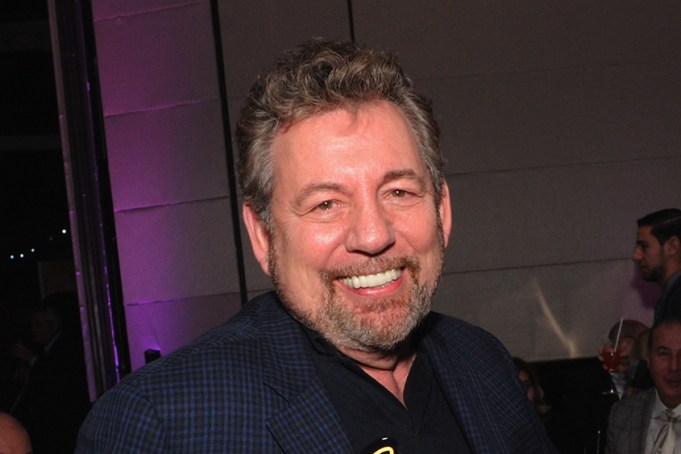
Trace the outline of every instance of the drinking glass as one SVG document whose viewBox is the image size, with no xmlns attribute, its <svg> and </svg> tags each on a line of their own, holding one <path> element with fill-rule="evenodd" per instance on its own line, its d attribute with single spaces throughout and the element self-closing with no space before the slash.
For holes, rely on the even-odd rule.
<svg viewBox="0 0 681 454">
<path fill-rule="evenodd" d="M 600 354 L 603 363 L 610 375 L 611 379 L 611 385 L 610 390 L 603 393 L 604 394 L 618 394 L 614 383 L 614 373 L 617 372 L 621 362 L 621 353 L 618 346 L 613 345 L 613 343 L 609 341 L 605 341 L 601 349 Z"/>
</svg>

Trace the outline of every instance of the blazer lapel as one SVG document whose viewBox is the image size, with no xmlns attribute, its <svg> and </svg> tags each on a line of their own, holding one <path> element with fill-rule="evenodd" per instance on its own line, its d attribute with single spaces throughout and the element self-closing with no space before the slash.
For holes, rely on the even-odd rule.
<svg viewBox="0 0 681 454">
<path fill-rule="evenodd" d="M 423 342 L 423 346 L 430 358 L 436 375 L 440 381 L 444 393 L 457 420 L 461 426 L 462 431 L 474 452 L 479 453 L 502 453 L 507 451 L 495 428 L 495 412 L 489 405 L 488 389 L 481 381 L 481 374 L 471 369 L 468 362 L 461 359 L 462 355 L 453 353 L 441 342 L 437 342 L 428 336 Z"/>
<path fill-rule="evenodd" d="M 339 417 L 319 380 L 315 379 L 312 383 L 281 411 L 269 420 L 267 425 L 282 450 L 287 453 L 311 453 L 315 452 L 334 453 L 352 453 L 352 447 Z"/>
<path fill-rule="evenodd" d="M 298 325 L 279 305 L 265 317 L 263 329 L 269 335 L 262 346 L 264 384 L 281 398 L 283 402 L 273 416 L 269 418 L 267 425 L 278 445 L 287 453 L 316 452 L 352 453 L 352 447 L 338 414 L 316 372 L 310 350 L 305 347 L 309 340 Z"/>
<path fill-rule="evenodd" d="M 648 394 L 643 403 L 643 408 L 638 413 L 638 417 L 634 419 L 636 420 L 632 429 L 632 437 L 634 437 L 632 444 L 637 449 L 633 452 L 640 453 L 644 452 L 648 428 L 654 405 L 655 399 L 655 389 L 651 388 L 647 393 Z"/>
</svg>

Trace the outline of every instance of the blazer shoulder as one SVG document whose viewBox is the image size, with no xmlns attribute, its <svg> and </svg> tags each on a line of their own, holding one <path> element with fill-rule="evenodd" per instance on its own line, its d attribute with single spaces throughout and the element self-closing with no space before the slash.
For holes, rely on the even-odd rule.
<svg viewBox="0 0 681 454">
<path fill-rule="evenodd" d="M 507 351 L 501 342 L 492 334 L 480 327 L 454 317 L 435 312 L 431 312 L 425 320 L 422 326 L 423 332 L 428 334 L 424 337 L 435 340 L 438 343 L 454 349 L 461 354 L 467 355 L 471 354 L 478 355 L 482 349 L 489 354 L 492 350 L 506 355 Z"/>
<path fill-rule="evenodd" d="M 655 389 L 651 387 L 651 389 L 641 392 L 629 397 L 624 398 L 614 404 L 613 405 L 610 412 L 610 417 L 615 419 L 624 418 L 628 418 L 635 414 L 637 415 L 641 412 L 646 411 L 653 401 L 655 396 Z"/>
<path fill-rule="evenodd" d="M 207 443 L 214 439 L 227 427 L 233 427 L 231 434 L 264 443 L 262 436 L 266 419 L 284 405 L 285 399 L 276 394 L 266 383 L 269 376 L 303 377 L 299 381 L 307 380 L 314 367 L 303 362 L 296 347 L 299 339 L 294 336 L 304 336 L 297 324 L 281 306 L 274 295 L 265 295 L 246 304 L 240 312 L 231 319 L 175 352 L 150 363 L 129 375 L 105 394 L 96 402 L 81 431 L 81 446 L 95 446 L 82 452 L 170 452 L 169 446 L 187 446 L 192 443 Z M 244 424 L 254 430 L 246 434 L 234 428 Z M 211 449 L 196 448 L 195 452 L 211 452 Z M 290 355 L 280 354 L 279 345 Z M 122 441 L 135 444 L 117 445 Z M 290 368 L 291 364 L 303 366 Z"/>
<path fill-rule="evenodd" d="M 612 406 L 608 420 L 607 437 L 607 448 L 606 452 L 616 453 L 621 452 L 642 452 L 642 448 L 645 441 L 649 418 L 649 413 L 652 408 L 655 390 L 653 389 L 623 399 L 616 403 Z"/>
<path fill-rule="evenodd" d="M 452 335 L 465 336 L 470 334 L 479 335 L 487 335 L 492 336 L 488 332 L 481 328 L 468 322 L 452 316 L 443 314 L 432 310 L 424 320 L 423 325 L 434 332 Z"/>
<path fill-rule="evenodd" d="M 296 324 L 281 306 L 276 297 L 268 293 L 249 301 L 236 315 L 176 351 L 146 365 L 127 376 L 115 387 L 128 386 L 153 389 L 159 383 L 174 383 L 173 376 L 182 377 L 194 376 L 202 371 L 204 375 L 214 374 L 219 372 L 233 377 L 248 370 L 254 371 L 262 362 L 257 360 L 262 356 L 262 344 L 271 342 L 270 337 L 291 338 L 296 331 Z"/>
<path fill-rule="evenodd" d="M 656 304 L 662 305 L 662 318 L 681 317 L 681 277 L 678 277 L 666 293 L 661 301 Z"/>
<path fill-rule="evenodd" d="M 668 298 L 673 300 L 677 302 L 681 301 L 681 277 L 680 277 L 675 280 L 675 281 L 671 287 L 668 294 Z"/>
</svg>

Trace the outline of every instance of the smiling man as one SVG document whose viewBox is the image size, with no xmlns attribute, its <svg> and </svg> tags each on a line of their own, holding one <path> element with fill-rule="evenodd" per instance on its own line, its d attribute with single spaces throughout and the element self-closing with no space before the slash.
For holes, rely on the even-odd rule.
<svg viewBox="0 0 681 454">
<path fill-rule="evenodd" d="M 449 197 L 445 185 L 437 201 L 430 179 L 404 115 L 389 102 L 377 101 L 360 106 L 353 112 L 340 109 L 302 120 L 281 132 L 273 143 L 274 174 L 288 177 L 274 179 L 274 203 L 272 207 L 273 235 L 269 235 L 250 205 L 244 205 L 244 217 L 255 248 L 256 255 L 264 270 L 272 275 L 280 296 L 294 314 L 308 326 L 325 335 L 330 342 L 342 350 L 368 352 L 391 351 L 411 332 L 426 313 L 442 267 L 443 235 L 448 237 L 451 224 Z"/>
<path fill-rule="evenodd" d="M 611 454 L 646 453 L 676 453 L 681 444 L 681 319 L 674 317 L 662 319 L 650 332 L 648 351 L 649 368 L 654 387 L 617 403 L 612 408 L 609 420 L 607 452 Z"/>
<path fill-rule="evenodd" d="M 520 383 L 509 354 L 494 336 L 459 320 L 429 311 L 439 281 L 452 224 L 449 190 L 444 177 L 437 127 L 428 100 L 416 93 L 394 56 L 352 44 L 313 40 L 292 51 L 256 81 L 236 128 L 240 154 L 239 177 L 243 198 L 243 218 L 256 259 L 276 289 L 249 302 L 236 317 L 194 343 L 126 378 L 98 402 L 82 429 L 78 452 L 394 453 L 541 453 L 554 451 Z"/>
</svg>

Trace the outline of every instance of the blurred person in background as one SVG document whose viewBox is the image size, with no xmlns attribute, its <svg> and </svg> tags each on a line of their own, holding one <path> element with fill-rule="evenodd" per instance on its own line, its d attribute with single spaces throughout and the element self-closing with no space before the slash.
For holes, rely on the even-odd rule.
<svg viewBox="0 0 681 454">
<path fill-rule="evenodd" d="M 0 454 L 32 454 L 31 443 L 28 434 L 20 422 L 7 413 L 0 412 Z"/>
<path fill-rule="evenodd" d="M 544 393 L 536 373 L 529 363 L 518 357 L 513 357 L 513 361 L 518 371 L 518 377 L 526 388 L 528 400 L 532 403 L 541 421 L 544 425 L 548 435 L 554 445 L 561 454 L 584 454 L 584 448 L 581 444 L 575 428 L 565 413 L 560 409 L 552 407 L 545 399 Z"/>
<path fill-rule="evenodd" d="M 31 313 L 31 331 L 33 338 L 39 349 L 35 351 L 22 343 L 16 345 L 14 351 L 16 357 L 22 363 L 24 372 L 23 389 L 10 412 L 25 425 L 32 440 L 35 454 L 57 454 L 73 452 L 79 427 L 90 408 L 85 367 L 84 353 L 80 328 L 78 303 L 76 293 L 65 292 L 48 295 Z"/>
</svg>

